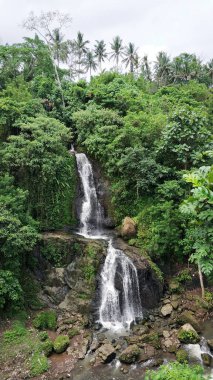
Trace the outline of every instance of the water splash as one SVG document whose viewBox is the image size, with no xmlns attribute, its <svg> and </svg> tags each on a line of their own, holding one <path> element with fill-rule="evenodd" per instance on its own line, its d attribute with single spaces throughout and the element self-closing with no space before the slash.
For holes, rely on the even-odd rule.
<svg viewBox="0 0 213 380">
<path fill-rule="evenodd" d="M 136 321 L 136 318 L 142 318 L 142 309 L 139 290 L 139 285 L 137 271 L 131 260 L 120 250 L 113 247 L 111 239 L 109 242 L 107 256 L 101 274 L 101 303 L 99 313 L 99 321 L 105 328 L 117 331 L 130 328 L 131 323 Z"/>
</svg>

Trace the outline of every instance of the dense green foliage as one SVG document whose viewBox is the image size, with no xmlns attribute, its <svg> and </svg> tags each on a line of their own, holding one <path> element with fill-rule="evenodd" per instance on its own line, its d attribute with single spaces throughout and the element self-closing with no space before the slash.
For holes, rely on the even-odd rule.
<svg viewBox="0 0 213 380">
<path fill-rule="evenodd" d="M 211 173 L 203 186 L 207 188 L 199 191 L 207 194 L 201 198 L 199 206 L 194 205 L 194 214 L 191 207 L 186 213 L 186 204 L 192 203 L 192 198 L 183 206 L 184 199 L 188 197 L 190 192 L 190 187 L 186 182 L 194 182 L 186 179 L 191 177 L 190 172 L 202 166 L 211 164 L 212 140 L 212 115 L 211 111 L 212 93 L 204 84 L 200 84 L 195 81 L 189 81 L 183 85 L 178 84 L 174 86 L 163 87 L 155 91 L 151 90 L 149 82 L 142 82 L 142 77 L 136 78 L 130 75 L 126 76 L 110 73 L 106 73 L 93 79 L 88 86 L 91 99 L 86 109 L 73 113 L 74 132 L 77 137 L 77 142 L 91 155 L 100 161 L 111 182 L 112 200 L 114 204 L 114 216 L 119 224 L 126 214 L 136 218 L 138 226 L 138 238 L 135 242 L 157 260 L 174 262 L 183 260 L 184 255 L 191 255 L 191 260 L 197 261 L 198 254 L 205 256 L 206 264 L 202 260 L 202 271 L 209 276 L 212 272 L 212 264 L 210 243 L 212 245 L 212 200 L 212 178 Z M 193 236 L 198 238 L 193 244 Z M 212 171 L 209 165 L 207 171 Z M 202 206 L 204 212 L 200 215 Z M 197 214 L 195 218 L 195 207 Z"/>
<path fill-rule="evenodd" d="M 57 324 L 57 317 L 55 312 L 53 311 L 44 311 L 37 314 L 37 315 L 33 321 L 33 326 L 38 329 L 41 330 L 49 329 L 52 330 L 56 330 Z"/>
<path fill-rule="evenodd" d="M 74 40 L 65 42 L 60 28 L 45 30 L 45 12 L 42 19 L 38 17 L 25 22 L 26 28 L 36 32 L 35 38 L 25 38 L 22 44 L 0 45 L 0 310 L 16 309 L 29 304 L 24 280 L 34 265 L 33 252 L 43 230 L 59 229 L 75 225 L 73 206 L 76 188 L 75 158 L 67 152 L 71 141 L 99 162 L 110 184 L 113 215 L 117 224 L 127 215 L 135 218 L 138 229 L 138 237 L 132 242 L 159 262 L 180 262 L 185 256 L 195 262 L 206 276 L 212 276 L 212 128 L 213 122 L 212 61 L 204 65 L 195 55 L 184 53 L 171 60 L 164 51 L 158 54 L 153 72 L 146 56 L 140 62 L 136 48 L 132 42 L 124 48 L 121 37 L 115 37 L 110 45 L 110 56 L 114 66 L 112 70 L 91 78 L 89 84 L 82 78 L 87 69 L 90 73 L 98 68 L 101 72 L 104 61 L 108 58 L 105 41 L 96 41 L 94 51 L 88 50 L 89 43 L 80 32 Z M 54 265 L 62 265 L 61 254 L 55 247 L 43 247 L 43 255 Z M 84 271 L 85 277 L 89 282 L 96 272 L 89 262 Z M 125 65 L 130 74 L 119 74 L 121 64 Z M 55 11 L 52 15 L 57 23 L 61 15 Z M 65 14 L 63 27 L 71 21 Z"/>
<path fill-rule="evenodd" d="M 187 380 L 204 380 L 205 378 L 203 368 L 200 366 L 196 366 L 192 367 L 187 364 L 182 364 L 175 362 L 164 365 L 162 365 L 159 370 L 155 371 L 151 370 L 146 372 L 145 380 L 180 380 L 178 379 Z"/>
</svg>

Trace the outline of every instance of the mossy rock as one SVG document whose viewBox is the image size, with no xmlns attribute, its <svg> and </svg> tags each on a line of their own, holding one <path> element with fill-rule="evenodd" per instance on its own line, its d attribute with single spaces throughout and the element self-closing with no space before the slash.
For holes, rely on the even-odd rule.
<svg viewBox="0 0 213 380">
<path fill-rule="evenodd" d="M 188 361 L 189 356 L 188 355 L 187 351 L 183 349 L 179 349 L 176 353 L 176 358 L 179 363 L 187 363 Z"/>
<path fill-rule="evenodd" d="M 71 338 L 77 335 L 79 335 L 80 332 L 79 331 L 77 328 L 73 328 L 69 330 L 68 329 L 68 334 L 69 338 Z"/>
<path fill-rule="evenodd" d="M 199 336 L 195 330 L 191 325 L 187 323 L 180 328 L 178 332 L 178 338 L 180 341 L 181 342 L 185 344 L 195 344 L 199 342 L 200 340 Z"/>
<path fill-rule="evenodd" d="M 178 293 L 178 294 L 182 292 L 183 290 L 182 286 L 180 284 L 177 280 L 173 279 L 169 282 L 169 289 L 170 293 Z"/>
<path fill-rule="evenodd" d="M 69 337 L 65 335 L 62 335 L 58 336 L 55 340 L 53 344 L 54 351 L 59 354 L 65 351 L 69 345 Z"/>
<path fill-rule="evenodd" d="M 49 356 L 50 356 L 53 350 L 53 343 L 50 339 L 46 339 L 43 343 L 42 341 L 41 347 L 42 351 L 44 354 L 44 355 L 48 357 Z"/>
<path fill-rule="evenodd" d="M 122 362 L 129 364 L 136 362 L 141 352 L 139 348 L 136 344 L 128 346 L 121 354 L 120 353 L 119 360 Z"/>
<path fill-rule="evenodd" d="M 148 343 L 152 345 L 153 347 L 157 349 L 161 348 L 160 338 L 159 337 L 158 333 L 154 332 L 150 332 L 152 333 L 142 335 L 141 337 L 140 335 L 140 342 Z"/>
</svg>

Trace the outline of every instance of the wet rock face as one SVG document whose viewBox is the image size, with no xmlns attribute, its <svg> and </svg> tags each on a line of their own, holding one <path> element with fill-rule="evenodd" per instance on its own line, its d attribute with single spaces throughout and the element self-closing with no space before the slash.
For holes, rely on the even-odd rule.
<svg viewBox="0 0 213 380">
<path fill-rule="evenodd" d="M 66 311 L 80 312 L 87 315 L 90 313 L 90 306 L 95 290 L 95 279 L 99 266 L 101 258 L 104 256 L 106 243 L 103 241 L 86 239 L 77 235 L 68 234 L 61 232 L 45 233 L 39 250 L 45 252 L 45 261 L 46 265 L 42 268 L 40 268 L 43 259 L 38 262 L 39 266 L 39 270 L 42 275 L 42 290 L 41 299 L 49 306 L 57 305 L 59 309 Z M 54 267 L 48 258 L 53 258 L 60 259 L 60 263 L 62 267 Z"/>
<path fill-rule="evenodd" d="M 157 306 L 163 291 L 163 285 L 155 272 L 150 266 L 148 262 L 145 257 L 143 257 L 139 249 L 135 247 L 130 246 L 121 239 L 117 239 L 115 242 L 115 247 L 122 250 L 132 261 L 137 270 L 139 283 L 139 287 L 142 307 L 145 309 L 149 309 Z"/>
<path fill-rule="evenodd" d="M 103 177 L 103 171 L 99 163 L 91 159 L 89 160 L 92 164 L 94 178 L 98 199 L 102 207 L 103 213 L 103 227 L 106 228 L 110 228 L 110 229 L 115 227 L 115 223 L 113 215 L 113 208 L 111 204 L 110 184 L 108 180 L 108 179 Z"/>
</svg>

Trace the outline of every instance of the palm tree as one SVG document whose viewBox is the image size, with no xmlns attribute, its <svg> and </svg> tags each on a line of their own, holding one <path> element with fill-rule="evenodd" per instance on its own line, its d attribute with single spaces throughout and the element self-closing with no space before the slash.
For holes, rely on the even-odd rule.
<svg viewBox="0 0 213 380">
<path fill-rule="evenodd" d="M 123 64 L 124 62 L 127 68 L 128 65 L 130 68 L 130 72 L 133 73 L 134 71 L 134 65 L 135 67 L 138 61 L 137 51 L 138 49 L 137 47 L 136 49 L 134 44 L 130 42 L 126 48 L 125 46 L 124 56 L 126 57 L 122 60 Z"/>
<path fill-rule="evenodd" d="M 186 81 L 199 78 L 200 75 L 202 70 L 201 69 L 201 61 L 193 54 L 183 53 L 173 59 L 172 64 L 172 76 L 174 81 Z"/>
<path fill-rule="evenodd" d="M 59 29 L 57 28 L 53 30 L 52 37 L 51 45 L 53 50 L 54 58 L 57 62 L 57 66 L 59 67 L 60 61 L 63 62 L 65 62 L 67 58 L 68 50 L 67 42 L 64 42 L 63 40 L 64 36 L 61 34 Z"/>
<path fill-rule="evenodd" d="M 145 79 L 149 81 L 151 81 L 152 74 L 151 71 L 150 65 L 148 61 L 148 57 L 146 54 L 142 59 L 142 67 L 141 65 L 142 74 Z"/>
<path fill-rule="evenodd" d="M 77 71 L 79 78 L 82 71 L 81 67 L 84 62 L 84 57 L 88 50 L 87 46 L 89 42 L 88 40 L 84 40 L 84 34 L 79 31 L 77 34 L 77 37 L 75 41 L 74 39 L 74 46 L 76 57 L 77 58 L 76 63 L 78 67 Z"/>
<path fill-rule="evenodd" d="M 101 41 L 96 40 L 96 45 L 94 47 L 95 51 L 94 49 L 95 57 L 97 57 L 99 64 L 99 69 L 101 73 L 102 68 L 101 65 L 103 61 L 104 63 L 105 58 L 107 58 L 106 48 L 106 44 L 105 44 L 104 40 L 99 40 Z"/>
<path fill-rule="evenodd" d="M 157 60 L 155 63 L 154 69 L 155 71 L 155 77 L 159 85 L 160 84 L 164 85 L 168 84 L 171 71 L 171 64 L 169 56 L 164 52 L 159 52 L 157 56 Z"/>
<path fill-rule="evenodd" d="M 123 53 L 124 47 L 122 45 L 122 39 L 118 36 L 116 36 L 113 40 L 113 42 L 109 45 L 111 45 L 112 55 L 111 53 L 110 59 L 112 59 L 113 58 L 116 62 L 116 66 L 118 72 L 119 57 L 123 57 Z"/>
<path fill-rule="evenodd" d="M 91 51 L 87 51 L 85 58 L 85 67 L 88 72 L 89 69 L 90 79 L 91 77 L 91 73 L 93 71 L 91 70 L 96 71 L 97 67 L 97 64 L 95 60 L 95 56 L 93 52 Z"/>
</svg>

